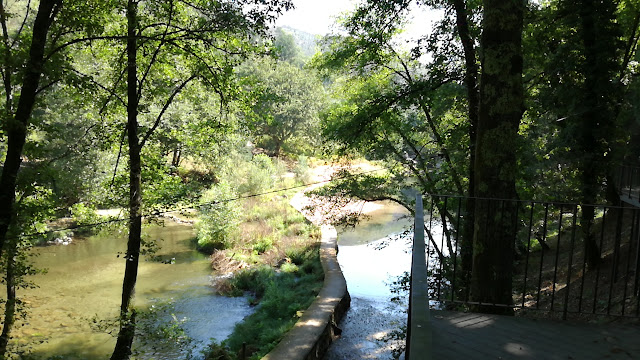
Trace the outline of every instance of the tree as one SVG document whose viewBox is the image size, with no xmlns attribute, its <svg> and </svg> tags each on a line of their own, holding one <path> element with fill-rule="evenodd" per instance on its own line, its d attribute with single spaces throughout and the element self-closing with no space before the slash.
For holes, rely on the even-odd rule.
<svg viewBox="0 0 640 360">
<path fill-rule="evenodd" d="M 463 274 L 471 272 L 471 241 L 473 228 L 474 148 L 478 106 L 477 74 L 478 70 L 475 48 L 474 6 L 468 6 L 462 1 L 430 1 L 427 5 L 445 7 L 445 16 L 428 38 L 423 38 L 408 52 L 400 47 L 395 37 L 401 30 L 412 1 L 378 1 L 364 3 L 349 17 L 343 20 L 348 36 L 333 36 L 325 40 L 330 51 L 319 57 L 319 65 L 329 69 L 347 69 L 345 83 L 337 92 L 349 100 L 327 113 L 325 134 L 351 149 L 358 149 L 370 159 L 384 159 L 389 162 L 388 168 L 397 173 L 393 180 L 389 179 L 387 196 L 412 208 L 410 199 L 405 199 L 400 190 L 405 186 L 414 187 L 424 194 L 451 193 L 468 195 L 462 235 L 458 236 Z M 415 181 L 409 185 L 403 180 L 410 173 Z M 384 144 L 379 150 L 373 152 L 374 144 Z M 365 189 L 351 191 L 361 197 Z M 424 53 L 430 54 L 430 61 L 424 61 Z"/>
<path fill-rule="evenodd" d="M 615 186 L 615 173 L 625 154 L 630 137 L 628 129 L 632 128 L 628 110 L 631 106 L 627 93 L 631 88 L 633 68 L 630 63 L 637 45 L 638 19 L 637 3 L 629 2 L 619 3 L 563 0 L 551 2 L 533 12 L 527 38 L 528 86 L 530 90 L 530 119 L 527 137 L 531 138 L 531 153 L 538 153 L 535 159 L 525 160 L 523 168 L 536 169 L 527 173 L 537 172 L 541 178 L 531 188 L 534 196 L 541 196 L 546 200 L 559 198 L 563 200 L 571 199 L 582 204 L 580 218 L 581 233 L 586 245 L 586 256 L 590 270 L 599 264 L 600 252 L 593 233 L 594 209 L 591 205 L 606 201 L 615 206 L 621 205 Z"/>
<path fill-rule="evenodd" d="M 242 1 L 233 3 L 201 1 L 186 3 L 176 3 L 172 1 L 146 1 L 128 0 L 126 10 L 126 70 L 127 114 L 126 132 L 128 141 L 129 183 L 129 233 L 125 257 L 126 263 L 120 311 L 120 327 L 116 344 L 111 359 L 129 359 L 135 333 L 136 313 L 132 306 L 141 249 L 142 201 L 142 167 L 141 150 L 159 126 L 165 113 L 179 93 L 192 81 L 200 79 L 212 87 L 223 100 L 232 90 L 231 80 L 232 70 L 238 59 L 251 50 L 249 35 L 264 35 L 267 25 L 281 9 L 290 7 L 290 2 L 250 1 Z M 162 105 L 150 122 L 142 126 L 138 121 L 143 106 L 159 100 Z M 252 7 L 248 14 L 243 13 L 246 5 Z M 166 74 L 172 75 L 167 83 Z M 176 62 L 183 66 L 175 66 Z"/>
<path fill-rule="evenodd" d="M 296 43 L 295 37 L 281 28 L 277 28 L 275 34 L 275 39 L 273 45 L 278 59 L 285 61 L 293 65 L 300 67 L 304 66 L 304 62 L 302 58 L 302 52 L 300 48 Z"/>
<path fill-rule="evenodd" d="M 321 83 L 312 71 L 300 69 L 298 66 L 285 62 L 274 61 L 269 59 L 255 59 L 244 64 L 241 71 L 245 77 L 253 82 L 253 91 L 258 95 L 248 114 L 250 127 L 257 141 L 257 145 L 266 149 L 275 156 L 283 156 L 283 150 L 302 149 L 311 150 L 317 142 L 313 134 L 317 133 L 318 115 L 323 105 L 324 90 Z"/>
<path fill-rule="evenodd" d="M 49 43 L 49 32 L 62 7 L 62 0 L 45 0 L 40 2 L 32 27 L 31 43 L 28 48 L 28 55 L 23 64 L 25 73 L 16 74 L 21 67 L 17 66 L 19 59 L 13 46 L 18 42 L 9 31 L 8 22 L 8 14 L 4 6 L 4 2 L 0 3 L 0 24 L 2 28 L 2 50 L 4 57 L 2 73 L 5 99 L 2 116 L 3 124 L 3 133 L 7 140 L 7 149 L 0 179 L 0 202 L 6 205 L 0 208 L 0 256 L 3 252 L 7 232 L 13 217 L 13 206 L 15 198 L 15 190 L 18 173 L 22 160 L 21 155 L 26 141 L 27 129 L 40 87 L 40 80 L 45 69 L 45 49 Z M 22 85 L 19 92 L 19 97 L 15 96 L 15 84 L 21 81 Z M 28 12 L 24 16 L 24 22 L 31 22 Z M 23 36 L 22 32 L 26 30 L 19 29 L 17 36 Z M 16 75 L 20 75 L 19 79 L 15 79 Z"/>
<path fill-rule="evenodd" d="M 468 198 L 466 202 L 467 215 L 463 227 L 463 232 L 460 240 L 461 264 L 461 269 L 463 273 L 463 279 L 468 279 L 472 268 L 472 260 L 473 248 L 472 250 L 473 229 L 475 222 L 475 163 L 476 159 L 475 150 L 477 139 L 477 131 L 479 111 L 478 66 L 475 45 L 475 39 L 471 32 L 470 19 L 472 11 L 463 0 L 453 0 L 449 2 L 452 4 L 456 14 L 456 27 L 463 49 L 465 63 L 464 82 L 467 91 L 469 130 L 469 156 L 468 185 L 467 192 Z"/>
<path fill-rule="evenodd" d="M 0 179 L 0 201 L 3 205 L 0 209 L 0 256 L 6 256 L 7 286 L 7 300 L 5 304 L 5 316 L 0 344 L 0 357 L 5 355 L 16 310 L 16 277 L 21 271 L 17 269 L 15 259 L 21 257 L 18 238 L 20 226 L 14 227 L 17 209 L 15 204 L 19 171 L 23 160 L 22 155 L 27 139 L 28 130 L 32 120 L 32 114 L 39 97 L 55 84 L 65 79 L 66 61 L 63 44 L 71 42 L 78 38 L 93 34 L 100 29 L 104 7 L 102 3 L 71 1 L 65 4 L 60 0 L 42 0 L 37 5 L 37 9 L 32 8 L 30 2 L 23 8 L 17 3 L 8 8 L 6 2 L 0 2 L 0 26 L 2 30 L 0 44 L 0 50 L 3 59 L 1 67 L 3 84 L 2 89 L 3 100 L 1 113 L 2 129 L 2 137 L 6 139 L 6 151 Z M 11 229 L 13 237 L 12 241 L 7 241 L 7 235 Z"/>
<path fill-rule="evenodd" d="M 514 150 L 517 144 L 519 127 L 524 108 L 524 93 L 522 83 L 523 60 L 521 43 L 525 5 L 521 0 L 506 1 L 496 0 L 484 0 L 483 5 L 482 36 L 480 45 L 482 49 L 481 62 L 480 103 L 477 134 L 475 168 L 476 174 L 475 193 L 476 199 L 471 295 L 474 301 L 489 304 L 512 304 L 512 271 L 517 217 L 516 186 L 517 163 Z M 513 311 L 509 308 L 496 308 L 489 306 L 479 306 L 477 310 L 490 312 Z"/>
<path fill-rule="evenodd" d="M 344 110 L 327 112 L 330 136 L 348 146 L 355 148 L 366 143 L 392 140 L 376 135 L 380 124 L 386 127 L 387 134 L 393 134 L 401 138 L 405 148 L 400 147 L 397 160 L 407 165 L 412 162 L 416 165 L 414 175 L 429 177 L 428 165 L 432 167 L 434 158 L 442 157 L 443 174 L 449 175 L 445 182 L 438 184 L 442 177 L 432 183 L 420 185 L 424 192 L 443 191 L 463 192 L 461 172 L 462 161 L 456 161 L 460 155 L 456 146 L 444 129 L 452 125 L 444 122 L 448 109 L 458 110 L 459 104 L 439 103 L 441 99 L 446 102 L 451 99 L 437 94 L 456 93 L 461 89 L 456 86 L 457 73 L 441 66 L 439 53 L 433 56 L 437 58 L 423 69 L 423 64 L 417 62 L 413 53 L 407 54 L 394 43 L 394 36 L 401 24 L 398 14 L 404 11 L 406 7 L 394 8 L 395 1 L 366 3 L 344 22 L 350 34 L 346 37 L 336 36 L 325 39 L 331 51 L 319 58 L 319 65 L 329 69 L 347 69 L 344 84 L 338 93 L 345 94 L 352 103 L 346 106 L 340 105 Z M 406 119 L 408 128 L 396 116 L 407 110 L 413 114 Z M 428 139 L 432 139 L 435 146 L 423 146 Z M 387 118 L 381 122 L 368 120 Z M 416 124 L 415 116 L 419 117 L 420 125 Z"/>
<path fill-rule="evenodd" d="M 609 172 L 607 167 L 612 139 L 612 125 L 615 120 L 613 111 L 616 89 L 612 81 L 617 72 L 618 34 L 614 15 L 616 8 L 613 2 L 605 2 L 585 0 L 578 3 L 580 24 L 579 31 L 582 43 L 584 60 L 583 67 L 584 84 L 583 93 L 583 105 L 585 109 L 578 132 L 578 142 L 576 150 L 581 153 L 580 165 L 582 185 L 582 203 L 586 205 L 582 207 L 581 226 L 584 240 L 586 244 L 585 253 L 589 267 L 594 268 L 599 264 L 600 253 L 592 227 L 595 216 L 594 207 L 588 205 L 596 203 L 598 192 L 605 177 Z"/>
</svg>

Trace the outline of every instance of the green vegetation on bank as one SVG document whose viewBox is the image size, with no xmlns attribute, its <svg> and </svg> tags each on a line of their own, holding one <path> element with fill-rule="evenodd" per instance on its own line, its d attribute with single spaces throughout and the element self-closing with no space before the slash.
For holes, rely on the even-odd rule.
<svg viewBox="0 0 640 360">
<path fill-rule="evenodd" d="M 245 342 L 247 358 L 261 358 L 274 347 L 313 301 L 322 287 L 324 276 L 319 256 L 319 229 L 288 203 L 297 190 L 270 193 L 275 190 L 294 187 L 308 181 L 308 165 L 306 157 L 288 166 L 282 161 L 263 155 L 255 155 L 248 161 L 235 161 L 221 173 L 220 180 L 202 195 L 199 219 L 196 224 L 198 250 L 211 254 L 212 269 L 220 276 L 215 285 L 219 293 L 230 296 L 241 296 L 248 294 L 250 303 L 257 306 L 255 312 L 237 325 L 232 335 L 221 344 L 211 344 L 206 355 L 208 359 L 235 359 Z"/>
<path fill-rule="evenodd" d="M 282 263 L 279 268 L 263 265 L 240 270 L 226 284 L 227 290 L 230 295 L 240 295 L 247 292 L 255 296 L 254 300 L 258 305 L 254 313 L 237 325 L 229 338 L 220 344 L 212 344 L 205 355 L 207 359 L 237 359 L 242 347 L 246 343 L 245 354 L 248 359 L 260 359 L 276 346 L 286 332 L 290 330 L 302 314 L 310 305 L 316 297 L 322 287 L 324 276 L 319 256 L 319 247 L 317 243 L 311 243 L 306 246 L 302 246 L 287 251 L 287 261 Z"/>
</svg>

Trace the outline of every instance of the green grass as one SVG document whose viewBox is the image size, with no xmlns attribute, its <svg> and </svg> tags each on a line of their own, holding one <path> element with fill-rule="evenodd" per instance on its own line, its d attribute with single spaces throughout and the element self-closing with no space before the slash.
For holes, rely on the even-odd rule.
<svg viewBox="0 0 640 360">
<path fill-rule="evenodd" d="M 290 257 L 290 262 L 283 263 L 279 269 L 264 265 L 239 271 L 229 281 L 229 295 L 241 295 L 247 292 L 251 292 L 259 305 L 254 313 L 236 326 L 231 336 L 219 346 L 214 344 L 204 359 L 236 359 L 244 342 L 246 346 L 248 359 L 260 359 L 276 346 L 286 332 L 290 330 L 302 314 L 314 300 L 322 287 L 324 276 L 319 256 L 319 245 L 315 243 L 305 247 L 292 248 L 287 252 Z"/>
<path fill-rule="evenodd" d="M 230 296 L 239 296 L 248 295 L 250 304 L 257 305 L 254 313 L 238 324 L 230 337 L 221 344 L 212 343 L 205 353 L 205 359 L 228 360 L 239 359 L 242 343 L 246 344 L 246 359 L 259 359 L 269 352 L 293 326 L 302 314 L 313 302 L 323 285 L 324 275 L 319 256 L 320 229 L 306 220 L 289 202 L 295 191 L 289 191 L 284 193 L 273 194 L 247 199 L 238 204 L 240 209 L 238 237 L 228 242 L 228 247 L 215 251 L 212 257 L 212 266 L 222 272 L 235 271 L 232 277 L 220 280 L 216 285 L 218 292 Z"/>
</svg>

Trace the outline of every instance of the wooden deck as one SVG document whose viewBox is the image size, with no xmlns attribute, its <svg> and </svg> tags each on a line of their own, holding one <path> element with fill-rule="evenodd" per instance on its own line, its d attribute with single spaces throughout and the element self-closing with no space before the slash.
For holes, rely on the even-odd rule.
<svg viewBox="0 0 640 360">
<path fill-rule="evenodd" d="M 589 359 L 640 359 L 640 325 L 595 324 L 575 324 L 567 322 L 525 319 L 526 318 L 454 312 L 431 310 L 432 338 L 432 359 L 574 359 L 578 360 Z"/>
</svg>

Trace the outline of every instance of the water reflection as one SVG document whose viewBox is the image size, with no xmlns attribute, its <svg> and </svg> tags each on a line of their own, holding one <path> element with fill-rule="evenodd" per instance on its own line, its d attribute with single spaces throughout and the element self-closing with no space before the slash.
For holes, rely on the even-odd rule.
<svg viewBox="0 0 640 360">
<path fill-rule="evenodd" d="M 361 222 L 352 229 L 340 229 L 338 236 L 338 242 L 339 246 L 338 259 L 345 277 L 350 295 L 354 297 L 359 297 L 386 302 L 391 295 L 388 283 L 405 272 L 410 270 L 411 258 L 409 251 L 411 247 L 410 242 L 411 234 L 407 233 L 405 237 L 399 235 L 410 227 L 414 219 L 407 217 L 408 212 L 402 207 L 396 204 L 384 201 L 379 208 L 367 214 L 369 218 Z"/>
<path fill-rule="evenodd" d="M 32 346 L 33 354 L 40 357 L 60 355 L 73 359 L 102 358 L 108 357 L 115 343 L 113 335 L 92 331 L 90 324 L 92 318 L 101 319 L 115 318 L 119 308 L 125 261 L 117 254 L 122 254 L 126 248 L 126 239 L 122 237 L 91 237 L 84 239 L 77 239 L 68 246 L 51 246 L 37 249 L 36 267 L 48 269 L 48 273 L 34 276 L 33 280 L 40 288 L 23 290 L 19 293 L 30 309 L 27 321 L 17 324 L 14 336 L 20 344 Z M 153 303 L 170 301 L 174 303 L 173 314 L 179 318 L 188 318 L 185 327 L 188 335 L 199 341 L 207 341 L 211 338 L 224 339 L 230 334 L 235 324 L 252 311 L 244 298 L 227 298 L 215 296 L 210 287 L 210 268 L 208 259 L 191 248 L 190 239 L 194 236 L 191 227 L 168 222 L 165 227 L 155 226 L 146 231 L 150 238 L 160 241 L 161 249 L 157 255 L 163 259 L 175 259 L 175 263 L 169 264 L 141 260 L 134 304 L 139 307 L 146 307 Z"/>
<path fill-rule="evenodd" d="M 391 332 L 400 328 L 406 321 L 405 306 L 389 302 L 392 295 L 388 284 L 406 271 L 410 270 L 411 263 L 410 244 L 412 233 L 407 231 L 405 236 L 397 236 L 411 227 L 414 219 L 405 217 L 408 213 L 402 206 L 384 201 L 377 209 L 369 213 L 370 218 L 356 225 L 355 229 L 340 229 L 338 237 L 339 250 L 338 259 L 347 283 L 348 290 L 351 296 L 351 307 L 341 322 L 342 334 L 341 338 L 332 344 L 324 360 L 361 359 L 374 359 L 381 360 L 392 359 L 392 351 L 397 345 L 397 341 L 385 341 L 385 337 Z"/>
</svg>

